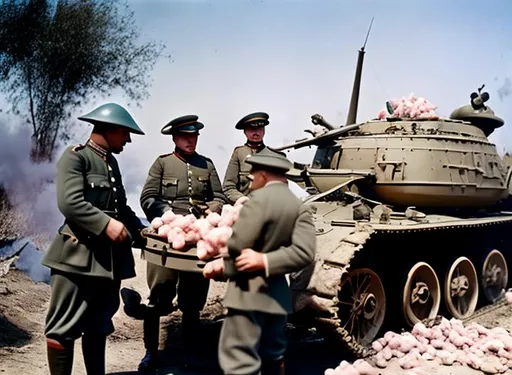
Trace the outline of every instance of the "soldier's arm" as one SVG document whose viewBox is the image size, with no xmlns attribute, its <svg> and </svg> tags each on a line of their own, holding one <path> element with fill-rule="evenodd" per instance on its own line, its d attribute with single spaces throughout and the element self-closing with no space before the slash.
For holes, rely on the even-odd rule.
<svg viewBox="0 0 512 375">
<path fill-rule="evenodd" d="M 277 275 L 281 275 L 300 270 L 313 262 L 316 254 L 316 237 L 315 228 L 313 223 L 311 210 L 310 206 L 302 205 L 299 215 L 295 223 L 292 235 L 292 244 L 286 247 L 282 247 L 277 250 L 265 254 L 266 260 L 266 273 L 267 277 Z"/>
<path fill-rule="evenodd" d="M 145 245 L 145 241 L 142 236 L 140 231 L 146 227 L 139 218 L 131 208 L 126 202 L 126 198 L 124 198 L 124 202 L 120 205 L 120 216 L 121 220 L 128 230 L 132 236 L 133 246 L 137 248 L 141 248 Z"/>
<path fill-rule="evenodd" d="M 237 199 L 243 196 L 241 192 L 237 190 L 237 185 L 239 173 L 239 164 L 237 156 L 237 152 L 236 148 L 233 152 L 226 171 L 222 187 L 225 195 L 231 204 L 235 203 Z"/>
<path fill-rule="evenodd" d="M 64 217 L 85 230 L 90 232 L 98 236 L 104 231 L 111 217 L 84 199 L 84 161 L 79 153 L 68 148 L 58 161 L 56 179 L 57 201 L 58 207 Z"/>
<path fill-rule="evenodd" d="M 214 196 L 213 201 L 207 203 L 209 207 L 212 212 L 216 212 L 220 214 L 223 205 L 227 202 L 227 198 L 224 194 L 220 180 L 217 171 L 212 161 L 209 166 L 210 170 L 210 182 Z"/>
<path fill-rule="evenodd" d="M 148 175 L 140 196 L 140 204 L 148 220 L 151 221 L 156 217 L 160 217 L 166 211 L 171 208 L 167 201 L 163 200 L 161 193 L 161 187 L 163 171 L 163 165 L 160 158 L 157 158 L 150 168 Z"/>
<path fill-rule="evenodd" d="M 260 196 L 256 195 L 246 202 L 240 211 L 239 216 L 232 227 L 233 231 L 227 245 L 229 256 L 224 258 L 224 274 L 228 277 L 234 276 L 237 272 L 233 261 L 240 255 L 242 250 L 248 248 L 254 248 L 266 223 L 265 205 Z"/>
</svg>

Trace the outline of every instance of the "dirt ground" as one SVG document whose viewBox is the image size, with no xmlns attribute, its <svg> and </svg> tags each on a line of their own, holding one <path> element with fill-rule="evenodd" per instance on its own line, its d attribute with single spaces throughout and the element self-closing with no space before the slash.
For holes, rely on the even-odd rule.
<svg viewBox="0 0 512 375">
<path fill-rule="evenodd" d="M 24 274 L 17 270 L 12 270 L 0 280 L 0 375 L 17 375 L 26 374 L 37 375 L 48 374 L 45 345 L 43 334 L 45 316 L 51 288 L 46 284 L 33 282 Z M 217 368 L 216 353 L 218 336 L 222 322 L 223 309 L 221 303 L 225 285 L 221 283 L 212 283 L 207 307 L 203 311 L 203 330 L 198 349 L 204 356 L 203 369 L 195 370 L 184 369 L 179 365 L 182 354 L 180 331 L 181 313 L 177 311 L 162 319 L 161 354 L 165 362 L 158 374 L 190 375 L 209 374 L 221 374 Z M 144 353 L 142 338 L 142 323 L 126 316 L 121 307 L 114 319 L 116 332 L 109 337 L 107 349 L 107 374 L 136 374 L 137 366 Z M 336 367 L 343 358 L 341 354 L 313 335 L 305 335 L 290 328 L 289 333 L 289 347 L 286 360 L 287 375 L 322 375 L 327 368 Z M 512 307 L 507 305 L 478 318 L 478 322 L 488 327 L 500 326 L 508 329 L 512 328 Z M 145 282 L 145 261 L 140 259 L 138 251 L 134 250 L 136 257 L 137 277 L 126 281 L 123 285 L 134 288 L 145 298 L 148 292 Z M 464 366 L 442 366 L 436 370 L 425 367 L 426 373 L 444 375 L 483 374 Z M 74 374 L 85 375 L 79 340 L 75 349 Z M 386 375 L 406 373 L 395 363 L 379 373 Z"/>
</svg>

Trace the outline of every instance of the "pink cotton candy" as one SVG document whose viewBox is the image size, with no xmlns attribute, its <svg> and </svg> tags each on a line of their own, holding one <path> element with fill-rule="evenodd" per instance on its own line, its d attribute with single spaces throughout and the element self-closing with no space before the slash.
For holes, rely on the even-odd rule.
<svg viewBox="0 0 512 375">
<path fill-rule="evenodd" d="M 158 230 L 162 225 L 163 227 L 164 223 L 162 219 L 158 217 L 156 218 L 154 218 L 151 223 L 151 227 L 156 230 Z"/>
<path fill-rule="evenodd" d="M 221 219 L 221 216 L 217 213 L 209 213 L 207 217 L 208 223 L 214 227 L 217 226 Z"/>
<path fill-rule="evenodd" d="M 175 218 L 176 216 L 173 211 L 169 209 L 165 212 L 164 213 L 161 218 L 164 223 L 167 224 L 171 223 Z"/>
<path fill-rule="evenodd" d="M 170 226 L 166 224 L 164 224 L 158 228 L 158 236 L 165 237 L 167 237 L 167 235 L 170 229 Z"/>
<path fill-rule="evenodd" d="M 172 245 L 173 248 L 177 250 L 180 250 L 184 248 L 185 244 L 185 239 L 183 234 L 177 234 L 173 240 Z"/>
</svg>

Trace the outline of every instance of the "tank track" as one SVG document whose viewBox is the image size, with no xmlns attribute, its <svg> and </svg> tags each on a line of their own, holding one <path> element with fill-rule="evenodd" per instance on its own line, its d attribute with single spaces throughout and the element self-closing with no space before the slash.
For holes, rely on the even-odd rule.
<svg viewBox="0 0 512 375">
<path fill-rule="evenodd" d="M 441 243 L 470 233 L 470 237 L 465 238 L 464 244 L 468 244 L 477 239 L 483 242 L 493 237 L 490 228 L 502 233 L 512 230 L 512 221 L 501 222 L 492 220 L 474 223 L 461 219 L 452 225 L 442 224 L 427 226 L 416 225 L 400 228 L 394 227 L 387 229 L 382 227 L 376 230 L 368 229 L 372 225 L 360 226 L 356 225 L 356 230 L 342 240 L 339 247 L 344 247 L 344 257 L 337 262 L 331 256 L 323 260 L 323 268 L 338 268 L 340 276 L 352 269 L 366 267 L 371 268 L 382 262 L 382 256 L 373 259 L 378 250 L 380 243 L 384 246 L 395 243 L 401 239 L 410 245 L 419 244 L 427 240 L 431 240 L 438 236 Z M 351 335 L 349 331 L 342 327 L 342 323 L 335 313 L 328 317 L 315 317 L 314 325 L 320 334 L 339 343 L 353 355 L 359 358 L 364 358 L 372 355 L 373 350 L 358 343 L 355 337 Z M 494 303 L 480 308 L 463 322 L 468 322 L 492 311 L 506 304 L 506 300 L 502 298 Z M 467 251 L 455 250 L 448 254 L 442 254 L 445 260 L 455 256 L 468 256 L 478 270 L 478 266 L 475 262 L 476 253 L 469 255 Z M 337 297 L 328 296 L 323 290 L 312 290 L 312 294 L 322 299 L 331 299 L 334 305 L 337 301 Z M 424 254 L 420 252 L 412 255 L 408 262 L 413 263 L 423 258 Z M 500 249 L 508 260 L 507 246 L 499 245 Z M 434 268 L 441 284 L 443 275 L 439 275 L 439 266 Z M 383 328 L 389 319 L 389 304 Z M 381 272 L 385 267 L 381 267 L 375 272 L 382 278 Z M 406 246 L 400 245 L 399 253 L 404 253 Z M 390 290 L 385 286 L 386 297 L 390 294 Z M 400 275 L 404 277 L 407 273 L 404 268 Z M 444 304 L 441 298 L 441 313 Z M 367 234 L 361 236 L 362 231 Z M 499 239 L 506 236 L 498 236 Z M 430 256 L 431 260 L 436 257 Z M 352 240 L 357 237 L 357 241 Z M 336 250 L 331 253 L 336 254 Z"/>
</svg>

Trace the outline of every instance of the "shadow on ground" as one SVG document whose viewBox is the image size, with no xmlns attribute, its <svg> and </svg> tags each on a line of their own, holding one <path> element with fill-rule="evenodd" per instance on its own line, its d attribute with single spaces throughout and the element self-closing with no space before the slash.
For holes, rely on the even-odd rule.
<svg viewBox="0 0 512 375">
<path fill-rule="evenodd" d="M 4 315 L 0 314 L 0 348 L 9 347 L 15 347 L 19 348 L 24 346 L 28 344 L 32 337 L 29 333 L 19 328 L 7 320 Z"/>
<path fill-rule="evenodd" d="M 218 342 L 222 321 L 203 324 L 202 333 L 198 341 L 196 350 L 201 359 L 191 368 L 185 367 L 183 360 L 185 354 L 181 345 L 181 331 L 171 328 L 175 325 L 169 326 L 170 330 L 167 334 L 167 342 L 166 349 L 160 351 L 161 368 L 153 374 L 196 375 L 222 375 L 217 360 L 217 352 Z M 285 359 L 286 374 L 301 375 L 323 375 L 326 369 L 336 367 L 342 359 L 347 359 L 346 354 L 341 354 L 338 349 L 331 348 L 327 343 L 311 332 L 299 331 L 292 328 L 288 330 L 288 348 Z M 113 372 L 108 375 L 139 375 L 135 368 L 134 371 Z"/>
</svg>

